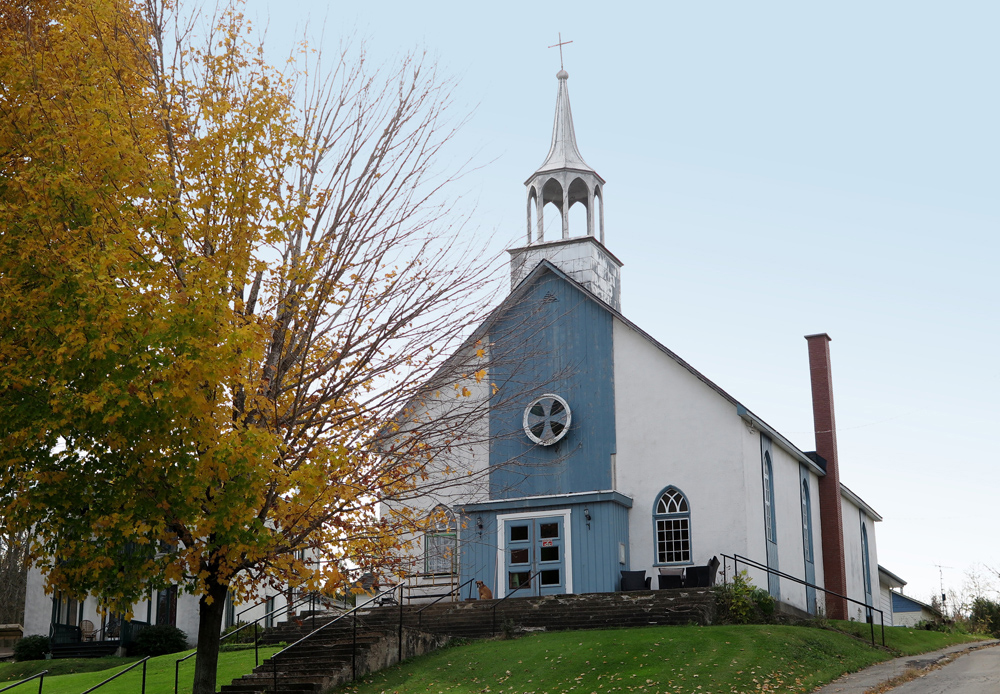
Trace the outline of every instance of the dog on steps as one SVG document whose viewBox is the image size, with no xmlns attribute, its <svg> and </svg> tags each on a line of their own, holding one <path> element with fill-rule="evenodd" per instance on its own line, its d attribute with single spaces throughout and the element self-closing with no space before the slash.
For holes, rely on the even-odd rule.
<svg viewBox="0 0 1000 694">
<path fill-rule="evenodd" d="M 489 587 L 485 585 L 483 581 L 477 580 L 476 583 L 478 589 L 479 595 L 479 600 L 492 600 L 493 596 L 492 592 Z"/>
</svg>

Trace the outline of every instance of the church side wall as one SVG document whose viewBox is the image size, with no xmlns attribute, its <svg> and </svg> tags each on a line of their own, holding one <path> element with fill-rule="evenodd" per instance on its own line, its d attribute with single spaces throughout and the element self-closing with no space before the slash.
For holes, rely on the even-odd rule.
<svg viewBox="0 0 1000 694">
<path fill-rule="evenodd" d="M 842 496 L 841 501 L 842 506 L 848 597 L 859 602 L 865 603 L 864 567 L 861 528 L 862 517 L 867 528 L 869 549 L 870 579 L 873 593 L 872 598 L 874 607 L 878 607 L 878 588 L 879 584 L 877 572 L 878 563 L 874 520 L 850 500 Z M 848 617 L 856 621 L 865 621 L 865 610 L 856 603 L 848 603 Z M 876 612 L 875 619 L 879 620 Z"/>
<path fill-rule="evenodd" d="M 746 553 L 746 481 L 743 475 L 742 420 L 736 415 L 735 407 L 629 326 L 614 320 L 614 348 L 615 416 L 617 430 L 616 489 L 634 499 L 630 515 L 630 569 L 656 574 L 653 517 L 654 504 L 662 490 L 671 484 L 684 493 L 690 503 L 692 563 L 704 565 L 716 554 Z"/>
<path fill-rule="evenodd" d="M 785 573 L 805 580 L 805 568 L 803 542 L 800 482 L 800 462 L 775 444 L 772 448 L 775 498 L 775 508 L 777 515 L 777 528 L 779 564 L 778 569 Z M 806 609 L 806 591 L 804 586 L 795 582 L 780 578 L 780 596 L 782 601 L 793 605 L 801 609 Z M 819 518 L 814 508 L 813 526 L 819 525 Z"/>
</svg>

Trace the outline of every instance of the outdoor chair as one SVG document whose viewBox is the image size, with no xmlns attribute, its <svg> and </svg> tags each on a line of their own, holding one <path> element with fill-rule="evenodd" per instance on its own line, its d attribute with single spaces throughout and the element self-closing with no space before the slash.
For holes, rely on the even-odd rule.
<svg viewBox="0 0 1000 694">
<path fill-rule="evenodd" d="M 644 590 L 649 590 L 651 583 L 651 577 L 645 577 L 645 570 L 639 571 L 623 571 L 621 573 L 621 592 Z"/>
<path fill-rule="evenodd" d="M 721 562 L 714 556 L 705 566 L 699 566 L 689 567 L 686 572 L 685 587 L 710 587 L 715 585 L 716 575 Z"/>
<path fill-rule="evenodd" d="M 82 620 L 80 623 L 82 641 L 93 641 L 95 638 L 95 627 L 92 621 L 88 620 Z"/>
<path fill-rule="evenodd" d="M 684 585 L 684 568 L 672 568 L 662 567 L 658 569 L 658 589 L 671 589 L 682 588 Z"/>
</svg>

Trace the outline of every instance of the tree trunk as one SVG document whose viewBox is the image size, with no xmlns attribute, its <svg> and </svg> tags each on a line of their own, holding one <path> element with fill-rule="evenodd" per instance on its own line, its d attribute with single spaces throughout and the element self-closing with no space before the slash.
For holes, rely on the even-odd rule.
<svg viewBox="0 0 1000 694">
<path fill-rule="evenodd" d="M 217 669 L 222 620 L 224 615 L 227 588 L 210 580 L 208 593 L 200 598 L 198 641 L 192 694 L 215 694 Z M 208 598 L 212 599 L 210 605 Z"/>
</svg>

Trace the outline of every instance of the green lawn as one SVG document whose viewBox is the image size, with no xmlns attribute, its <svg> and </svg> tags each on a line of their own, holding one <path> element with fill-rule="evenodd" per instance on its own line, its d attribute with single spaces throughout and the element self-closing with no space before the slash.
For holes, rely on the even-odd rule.
<svg viewBox="0 0 1000 694">
<path fill-rule="evenodd" d="M 938 649 L 950 645 L 980 640 L 984 637 L 958 633 L 945 633 L 905 627 L 885 627 L 885 645 L 900 655 L 913 655 Z M 829 627 L 849 633 L 865 640 L 871 640 L 871 627 L 867 623 L 832 620 L 828 620 Z M 881 644 L 882 635 L 881 628 L 876 624 L 874 631 L 877 644 Z"/>
<path fill-rule="evenodd" d="M 835 631 L 801 626 L 684 626 L 595 631 L 539 633 L 508 641 L 479 641 L 438 651 L 373 675 L 342 690 L 353 694 L 432 693 L 479 694 L 565 692 L 591 693 L 648 692 L 713 694 L 739 692 L 806 692 L 847 672 L 854 671 L 896 656 Z M 923 650 L 933 650 L 957 641 L 955 635 L 907 630 L 908 648 L 922 643 Z"/>
<path fill-rule="evenodd" d="M 0 664 L 0 682 L 19 679 L 45 669 L 72 672 L 75 667 L 75 674 L 46 675 L 42 694 L 78 694 L 106 679 L 138 659 L 101 658 L 88 660 L 75 659 L 44 661 L 31 661 L 23 663 Z M 146 694 L 173 694 L 175 660 L 194 651 L 186 651 L 182 653 L 156 657 L 149 660 L 146 666 Z M 217 683 L 220 686 L 254 669 L 254 650 L 250 650 L 220 653 Z M 142 667 L 140 666 L 98 690 L 102 694 L 135 694 L 141 685 Z M 194 662 L 193 657 L 180 665 L 179 692 L 190 692 L 193 680 Z M 260 661 L 280 649 L 276 647 L 260 648 Z M 37 690 L 37 681 L 22 688 L 25 693 Z M 104 667 L 97 671 L 89 669 L 91 665 Z M 19 686 L 11 694 L 17 694 L 23 691 Z"/>
</svg>

